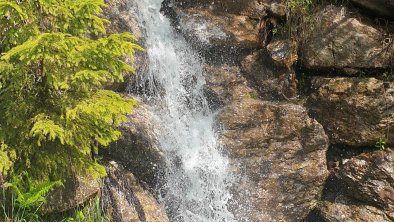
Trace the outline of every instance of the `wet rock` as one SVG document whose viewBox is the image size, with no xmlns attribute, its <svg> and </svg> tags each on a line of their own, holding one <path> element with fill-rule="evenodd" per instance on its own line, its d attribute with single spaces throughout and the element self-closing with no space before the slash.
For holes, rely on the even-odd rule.
<svg viewBox="0 0 394 222">
<path fill-rule="evenodd" d="M 258 91 L 261 97 L 266 100 L 272 100 L 274 101 L 292 98 L 298 96 L 298 90 L 297 86 L 298 82 L 296 78 L 295 74 L 293 70 L 285 67 L 284 60 L 289 61 L 285 59 L 279 59 L 279 55 L 275 51 L 274 47 L 270 47 L 272 56 L 278 60 L 279 66 L 267 52 L 263 50 L 258 50 L 247 56 L 243 60 L 241 64 L 242 73 L 248 78 L 253 85 Z"/>
<path fill-rule="evenodd" d="M 144 33 L 137 21 L 133 13 L 130 12 L 131 2 L 126 0 L 107 0 L 105 1 L 108 6 L 104 10 L 103 17 L 109 20 L 110 24 L 106 26 L 107 34 L 114 34 L 118 33 L 129 32 L 133 34 L 139 41 L 136 43 L 142 46 L 144 45 Z M 132 61 L 128 58 L 124 58 L 126 62 L 134 67 L 137 73 L 141 73 L 146 70 L 147 62 L 147 58 L 145 52 L 136 51 L 134 55 L 134 61 Z M 120 92 L 124 92 L 126 89 L 129 82 L 134 80 L 136 74 L 130 73 L 123 73 L 124 82 L 120 83 L 113 83 L 106 88 Z"/>
<path fill-rule="evenodd" d="M 258 46 L 258 36 L 257 23 L 245 16 L 223 15 L 217 15 L 208 10 L 202 10 L 189 9 L 181 11 L 180 15 L 180 23 L 187 35 L 192 36 L 198 41 L 204 44 L 214 44 L 223 46 L 227 44 L 248 48 L 254 48 Z"/>
<path fill-rule="evenodd" d="M 357 4 L 367 9 L 368 9 L 376 15 L 391 19 L 394 19 L 394 13 L 393 15 L 394 9 L 394 1 L 392 0 L 353 0 L 351 1 Z"/>
<path fill-rule="evenodd" d="M 286 16 L 286 2 L 281 0 L 244 0 L 241 5 L 240 2 L 236 0 L 181 0 L 178 4 L 179 7 L 199 7 L 210 8 L 216 12 L 216 13 L 223 14 L 227 13 L 232 14 L 247 16 L 251 18 L 258 19 L 263 15 L 266 9 L 270 10 L 274 13 L 279 16 Z"/>
<path fill-rule="evenodd" d="M 107 149 L 103 151 L 105 156 L 110 159 L 118 162 L 130 169 L 139 178 L 143 178 L 143 180 L 152 186 L 155 184 L 155 175 L 162 164 L 164 165 L 163 153 L 162 152 L 157 137 L 158 134 L 157 129 L 153 123 L 153 115 L 150 111 L 150 107 L 139 101 L 139 105 L 135 107 L 133 113 L 128 116 L 128 121 L 120 126 L 119 129 L 121 131 L 122 135 L 120 139 L 110 145 Z"/>
<path fill-rule="evenodd" d="M 356 202 L 344 196 L 340 196 L 334 201 L 336 202 L 324 201 L 319 204 L 318 210 L 319 212 L 319 220 L 307 220 L 313 222 L 319 221 L 340 222 L 351 222 L 349 221 L 358 222 L 369 222 L 373 221 L 380 222 L 390 222 L 392 221 L 382 210 L 372 206 L 360 204 L 359 202 Z"/>
<path fill-rule="evenodd" d="M 336 144 L 343 144 L 357 146 L 375 146 L 376 141 L 380 138 L 386 139 L 387 145 L 393 144 L 394 138 L 394 131 L 392 129 L 394 125 L 394 87 L 393 83 L 386 82 L 372 78 L 328 78 L 314 77 L 312 80 L 312 94 L 308 102 L 308 106 L 312 115 L 324 126 L 331 143 Z"/>
<path fill-rule="evenodd" d="M 346 184 L 347 194 L 352 197 L 380 208 L 384 209 L 387 215 L 392 220 L 394 220 L 394 151 L 390 149 L 386 149 L 369 153 L 365 153 L 352 158 L 341 167 L 336 174 L 337 177 Z"/>
<path fill-rule="evenodd" d="M 204 68 L 205 77 L 206 81 L 206 87 L 208 95 L 208 100 L 215 106 L 219 105 L 220 106 L 229 104 L 233 101 L 238 100 L 245 98 L 249 98 L 257 96 L 257 92 L 249 87 L 245 78 L 241 75 L 239 67 L 235 66 L 224 65 L 218 66 L 212 66 L 206 65 Z"/>
<path fill-rule="evenodd" d="M 272 59 L 276 64 L 276 65 L 284 67 L 290 70 L 293 65 L 297 60 L 298 59 L 297 50 L 296 44 L 291 42 L 290 40 L 279 40 L 271 43 L 267 45 L 267 50 Z"/>
<path fill-rule="evenodd" d="M 153 195 L 141 186 L 132 173 L 124 169 L 115 162 L 112 161 L 106 165 L 108 176 L 104 180 L 104 187 L 102 193 L 102 198 L 104 211 L 108 213 L 111 217 L 111 221 L 118 222 L 167 222 L 169 221 L 166 214 L 154 198 Z"/>
<path fill-rule="evenodd" d="M 316 121 L 308 117 L 305 109 L 299 105 L 267 102 L 254 99 L 246 99 L 232 103 L 218 115 L 218 122 L 225 128 L 220 139 L 229 154 L 234 173 L 241 178 L 234 190 L 234 202 L 230 205 L 237 218 L 244 218 L 240 221 L 299 221 L 304 218 L 315 205 L 319 199 L 327 173 L 325 159 L 325 153 L 328 146 L 328 139 L 324 132 L 323 127 Z"/>
<path fill-rule="evenodd" d="M 42 212 L 48 213 L 53 212 L 63 212 L 75 208 L 84 203 L 90 200 L 98 194 L 100 190 L 100 185 L 98 180 L 93 178 L 89 175 L 76 174 L 67 178 L 63 182 L 64 187 L 57 187 L 46 196 L 47 203 L 41 208 Z"/>
<path fill-rule="evenodd" d="M 388 36 L 373 27 L 366 24 L 355 18 L 344 8 L 332 6 L 328 6 L 314 15 L 315 21 L 311 24 L 304 44 L 300 48 L 302 64 L 306 67 L 315 69 L 320 68 L 384 68 L 393 67 L 392 61 L 394 53 L 394 45 Z"/>
<path fill-rule="evenodd" d="M 180 28 L 186 37 L 194 47 L 203 52 L 206 57 L 210 60 L 217 60 L 229 58 L 236 61 L 246 51 L 260 47 L 259 37 L 258 22 L 259 21 L 253 20 L 246 16 L 238 16 L 230 14 L 220 15 L 214 14 L 212 10 L 206 9 L 199 9 L 189 8 L 191 9 L 178 10 L 177 12 L 179 20 Z"/>
</svg>

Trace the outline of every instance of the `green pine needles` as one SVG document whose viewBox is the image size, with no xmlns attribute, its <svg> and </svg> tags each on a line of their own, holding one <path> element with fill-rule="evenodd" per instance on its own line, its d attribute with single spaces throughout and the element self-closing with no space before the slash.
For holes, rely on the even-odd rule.
<svg viewBox="0 0 394 222">
<path fill-rule="evenodd" d="M 0 0 L 0 71 L 0 157 L 8 161 L 0 162 L 0 174 L 13 167 L 16 174 L 26 170 L 32 178 L 57 180 L 62 178 L 71 171 L 85 171 L 96 177 L 105 175 L 105 169 L 91 158 L 92 154 L 97 153 L 98 147 L 104 147 L 119 138 L 120 134 L 114 127 L 126 121 L 126 114 L 131 112 L 135 101 L 126 99 L 114 92 L 105 90 L 104 86 L 110 83 L 123 81 L 123 72 L 134 72 L 134 68 L 122 60 L 127 57 L 133 59 L 134 51 L 143 49 L 134 43 L 136 39 L 129 33 L 105 35 L 105 25 L 109 22 L 99 16 L 105 6 L 103 0 Z"/>
</svg>

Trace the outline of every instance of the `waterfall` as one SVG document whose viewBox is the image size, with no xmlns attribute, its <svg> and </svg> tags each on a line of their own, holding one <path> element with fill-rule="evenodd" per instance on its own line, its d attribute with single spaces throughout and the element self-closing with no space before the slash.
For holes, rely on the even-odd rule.
<svg viewBox="0 0 394 222">
<path fill-rule="evenodd" d="M 172 221 L 198 222 L 223 221 L 229 222 L 235 221 L 234 217 L 227 208 L 227 204 L 231 197 L 229 189 L 233 181 L 229 166 L 228 160 L 221 150 L 213 127 L 215 115 L 209 108 L 203 93 L 203 87 L 205 83 L 200 59 L 195 52 L 189 48 L 182 36 L 173 31 L 169 19 L 160 13 L 161 4 L 162 0 L 137 0 L 132 2 L 133 8 L 131 12 L 136 14 L 140 24 L 145 31 L 145 47 L 149 62 L 149 70 L 140 74 L 139 83 L 145 93 L 146 98 L 154 108 L 155 123 L 160 129 L 159 141 L 164 151 L 167 165 L 163 175 L 164 185 L 159 190 L 159 200 L 166 209 Z"/>
</svg>

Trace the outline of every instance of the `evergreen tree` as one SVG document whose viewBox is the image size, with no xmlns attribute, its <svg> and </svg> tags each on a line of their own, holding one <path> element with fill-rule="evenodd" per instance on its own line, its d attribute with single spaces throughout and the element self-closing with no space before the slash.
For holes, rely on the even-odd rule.
<svg viewBox="0 0 394 222">
<path fill-rule="evenodd" d="M 134 101 L 125 99 L 114 92 L 103 89 L 104 85 L 123 80 L 123 72 L 134 72 L 133 68 L 122 60 L 127 56 L 132 57 L 135 50 L 143 50 L 133 42 L 137 40 L 129 33 L 105 35 L 105 25 L 110 22 L 99 17 L 105 4 L 102 0 L 0 0 L 0 52 L 3 52 L 0 59 L 0 157 L 7 161 L 0 161 L 0 171 L 8 170 L 13 162 L 15 172 L 28 171 L 33 178 L 55 180 L 61 178 L 69 171 L 87 171 L 95 176 L 105 175 L 105 169 L 90 158 L 92 151 L 97 152 L 98 147 L 105 147 L 111 142 L 117 140 L 120 134 L 114 127 L 127 120 L 126 114 L 131 112 Z"/>
</svg>

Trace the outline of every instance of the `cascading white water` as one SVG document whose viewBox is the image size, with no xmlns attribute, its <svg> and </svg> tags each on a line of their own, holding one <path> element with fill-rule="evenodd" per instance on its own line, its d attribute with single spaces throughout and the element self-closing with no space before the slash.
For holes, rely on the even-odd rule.
<svg viewBox="0 0 394 222">
<path fill-rule="evenodd" d="M 234 217 L 227 209 L 227 203 L 231 196 L 229 190 L 232 180 L 227 158 L 223 155 L 218 144 L 213 127 L 215 115 L 209 109 L 203 94 L 203 87 L 204 83 L 203 72 L 199 58 L 187 45 L 184 39 L 173 31 L 169 20 L 160 13 L 161 4 L 162 0 L 136 0 L 132 2 L 134 10 L 130 13 L 137 13 L 140 24 L 146 33 L 145 47 L 149 60 L 149 70 L 142 74 L 141 85 L 148 94 L 153 104 L 156 124 L 160 127 L 161 134 L 159 139 L 165 153 L 167 164 L 165 171 L 165 184 L 160 189 L 160 200 L 165 207 L 172 221 L 201 222 L 235 221 Z"/>
</svg>

